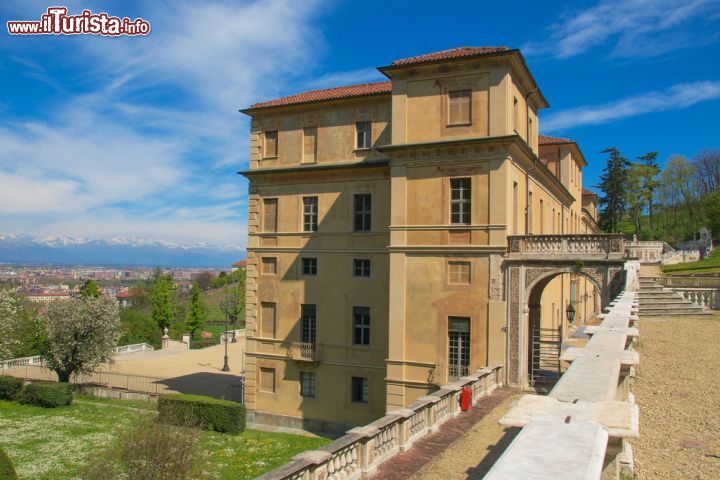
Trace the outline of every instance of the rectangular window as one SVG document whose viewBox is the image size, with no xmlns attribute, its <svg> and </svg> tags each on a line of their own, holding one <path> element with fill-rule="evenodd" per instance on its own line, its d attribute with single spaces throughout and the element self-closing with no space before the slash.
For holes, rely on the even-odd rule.
<svg viewBox="0 0 720 480">
<path fill-rule="evenodd" d="M 370 345 L 370 309 L 367 307 L 353 307 L 353 345 Z"/>
<path fill-rule="evenodd" d="M 263 338 L 276 338 L 276 304 L 269 302 L 261 302 L 261 334 Z"/>
<path fill-rule="evenodd" d="M 369 259 L 353 259 L 353 275 L 356 277 L 370 277 L 371 267 L 371 263 Z"/>
<path fill-rule="evenodd" d="M 371 194 L 356 194 L 354 197 L 354 231 L 371 231 Z"/>
<path fill-rule="evenodd" d="M 272 158 L 278 156 L 278 131 L 268 131 L 264 133 L 265 140 L 264 143 L 264 158 Z"/>
<path fill-rule="evenodd" d="M 262 267 L 262 274 L 267 275 L 277 275 L 277 257 L 264 257 L 261 259 Z"/>
<path fill-rule="evenodd" d="M 260 367 L 260 390 L 264 392 L 275 393 L 275 368 Z"/>
<path fill-rule="evenodd" d="M 471 224 L 471 178 L 456 178 L 450 180 L 451 186 L 451 224 Z"/>
<path fill-rule="evenodd" d="M 315 163 L 317 160 L 317 127 L 307 127 L 303 129 L 303 137 L 304 141 L 303 146 L 303 163 Z"/>
<path fill-rule="evenodd" d="M 303 197 L 303 232 L 316 232 L 318 229 L 318 197 Z"/>
<path fill-rule="evenodd" d="M 271 233 L 277 232 L 278 198 L 267 198 L 263 200 L 263 231 Z"/>
<path fill-rule="evenodd" d="M 466 125 L 471 124 L 471 114 L 472 90 L 459 90 L 457 91 L 452 91 L 448 93 L 448 125 Z"/>
<path fill-rule="evenodd" d="M 301 342 L 314 344 L 316 340 L 316 305 L 305 304 L 301 306 Z"/>
<path fill-rule="evenodd" d="M 461 377 L 468 375 L 470 350 L 470 318 L 464 317 L 448 317 L 448 338 L 449 342 L 448 357 L 448 381 L 454 381 Z"/>
<path fill-rule="evenodd" d="M 305 372 L 301 371 L 299 374 L 300 392 L 301 396 L 306 397 L 315 397 L 315 372 Z"/>
<path fill-rule="evenodd" d="M 526 214 L 527 232 L 528 236 L 532 234 L 534 230 L 533 225 L 533 193 L 531 190 L 528 194 L 528 198 L 527 202 L 528 202 Z"/>
<path fill-rule="evenodd" d="M 540 228 L 539 233 L 541 234 L 545 234 L 544 213 L 544 203 L 543 199 L 540 199 L 539 207 L 540 223 Z"/>
<path fill-rule="evenodd" d="M 302 258 L 302 275 L 317 275 L 317 258 Z"/>
<path fill-rule="evenodd" d="M 517 133 L 519 121 L 518 123 L 518 100 L 515 96 L 513 99 L 513 130 Z"/>
<path fill-rule="evenodd" d="M 365 121 L 361 122 L 356 122 L 356 132 L 357 136 L 356 149 L 366 149 L 371 148 L 372 141 L 371 132 L 371 125 L 372 125 L 370 121 Z"/>
<path fill-rule="evenodd" d="M 448 262 L 449 283 L 458 284 L 470 284 L 470 270 L 471 266 L 470 262 L 455 261 Z"/>
<path fill-rule="evenodd" d="M 368 387 L 368 379 L 364 377 L 351 377 L 351 399 L 353 402 L 368 403 L 369 394 Z"/>
</svg>

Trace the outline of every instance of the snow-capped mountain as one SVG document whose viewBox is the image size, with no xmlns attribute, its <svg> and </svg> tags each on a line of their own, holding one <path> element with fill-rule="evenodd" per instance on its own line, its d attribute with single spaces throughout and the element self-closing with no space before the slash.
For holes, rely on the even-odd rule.
<svg viewBox="0 0 720 480">
<path fill-rule="evenodd" d="M 128 237 L 116 237 L 108 239 L 88 239 L 59 235 L 54 235 L 41 237 L 24 234 L 0 235 L 0 263 L 32 263 L 74 265 L 143 266 L 186 267 L 228 267 L 234 262 L 245 257 L 245 248 L 241 245 L 214 245 L 203 242 L 192 244 L 185 244 L 156 239 Z"/>
</svg>

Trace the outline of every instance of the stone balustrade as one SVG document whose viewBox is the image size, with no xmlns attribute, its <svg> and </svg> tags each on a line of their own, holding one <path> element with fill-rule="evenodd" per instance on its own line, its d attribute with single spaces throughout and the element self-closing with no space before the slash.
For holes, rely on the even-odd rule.
<svg viewBox="0 0 720 480">
<path fill-rule="evenodd" d="M 31 366 L 43 366 L 43 361 L 41 356 L 33 356 L 31 357 L 27 357 L 4 360 L 0 360 L 0 369 L 3 370 Z M 121 354 L 132 353 L 140 351 L 151 351 L 156 350 L 151 345 L 144 343 L 138 344 L 126 345 L 113 348 L 113 354 Z"/>
<path fill-rule="evenodd" d="M 676 287 L 671 287 L 674 292 L 679 293 L 685 298 L 691 301 L 704 309 L 709 310 L 709 309 L 720 310 L 720 288 Z"/>
<path fill-rule="evenodd" d="M 112 353 L 117 354 L 132 353 L 142 351 L 154 351 L 155 349 L 154 347 L 146 343 L 139 343 L 141 344 L 136 344 L 120 346 L 114 348 Z"/>
<path fill-rule="evenodd" d="M 637 327 L 637 301 L 635 292 L 622 292 L 610 305 L 606 312 L 600 315 L 601 325 L 583 329 L 580 334 L 589 339 L 585 347 L 566 348 L 560 359 L 570 362 L 570 366 L 548 396 L 530 395 L 523 396 L 500 421 L 500 425 L 523 428 L 485 477 L 486 480 L 514 480 L 520 478 L 587 479 L 618 479 L 623 475 L 631 477 L 633 472 L 632 450 L 626 439 L 639 437 L 639 409 L 629 388 L 629 379 L 640 359 L 632 346 L 639 333 Z"/>
<path fill-rule="evenodd" d="M 588 234 L 584 235 L 534 235 L 508 236 L 508 253 L 513 254 L 553 256 L 557 255 L 574 256 L 586 256 L 590 255 L 607 257 L 612 255 L 621 257 L 624 253 L 623 238 L 622 234 Z"/>
<path fill-rule="evenodd" d="M 317 450 L 305 452 L 296 456 L 288 463 L 259 477 L 260 480 L 305 480 L 336 479 L 351 480 L 368 477 L 377 471 L 379 466 L 397 453 L 409 450 L 416 441 L 426 435 L 435 431 L 449 419 L 462 414 L 459 405 L 459 397 L 463 388 L 468 387 L 473 391 L 472 400 L 473 405 L 501 385 L 503 374 L 502 365 L 494 365 L 479 370 L 426 396 L 421 397 L 405 408 L 388 412 L 385 416 L 365 426 L 354 428 L 347 432 L 344 436 Z"/>
<path fill-rule="evenodd" d="M 676 276 L 677 275 L 657 277 L 643 277 L 643 280 L 647 280 L 663 286 L 671 288 L 682 287 L 699 287 L 720 289 L 720 274 L 718 275 Z"/>
</svg>

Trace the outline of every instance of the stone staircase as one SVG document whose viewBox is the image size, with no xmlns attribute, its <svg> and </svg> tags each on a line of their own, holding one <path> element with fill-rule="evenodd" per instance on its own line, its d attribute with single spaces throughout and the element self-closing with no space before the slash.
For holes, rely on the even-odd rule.
<svg viewBox="0 0 720 480">
<path fill-rule="evenodd" d="M 671 289 L 658 284 L 651 280 L 647 280 L 640 278 L 639 307 L 639 316 L 665 316 L 688 315 L 702 315 L 711 313 L 690 300 L 686 299 L 680 294 L 675 292 Z"/>
</svg>

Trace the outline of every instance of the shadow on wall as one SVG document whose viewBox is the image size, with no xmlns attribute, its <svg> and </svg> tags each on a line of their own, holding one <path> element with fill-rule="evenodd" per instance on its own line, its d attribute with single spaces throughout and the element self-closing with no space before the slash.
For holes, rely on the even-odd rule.
<svg viewBox="0 0 720 480">
<path fill-rule="evenodd" d="M 256 337 L 279 340 L 278 353 L 287 353 L 287 362 L 276 362 L 257 358 L 256 409 L 275 413 L 282 409 L 308 419 L 332 420 L 346 427 L 367 423 L 385 414 L 385 363 L 388 341 L 388 257 L 384 252 L 389 243 L 389 196 L 390 184 L 388 167 L 375 165 L 347 171 L 319 172 L 311 180 L 309 172 L 287 190 L 287 196 L 279 195 L 278 224 L 280 231 L 307 232 L 306 236 L 286 236 L 264 233 L 260 234 L 260 246 L 301 248 L 288 266 L 292 253 L 268 251 L 258 252 L 258 296 Z M 353 335 L 353 307 L 365 308 L 369 313 L 369 342 L 355 346 Z M 356 231 L 354 223 L 355 197 L 359 194 L 370 194 L 370 230 Z M 368 402 L 352 402 L 352 377 L 367 378 Z M 261 368 L 276 368 L 275 394 L 271 397 L 261 390 Z M 316 232 L 302 213 L 313 206 L 304 204 L 303 198 L 317 197 Z M 370 277 L 355 277 L 353 259 L 370 259 Z M 263 274 L 264 258 L 277 258 L 277 275 Z M 262 182 L 258 182 L 262 213 L 264 208 Z M 275 327 L 267 320 L 274 308 Z M 269 408 L 262 405 L 271 399 L 278 404 Z M 266 232 L 263 214 L 259 231 Z M 313 380 L 300 381 L 308 373 Z M 341 361 L 342 366 L 330 365 Z"/>
</svg>

